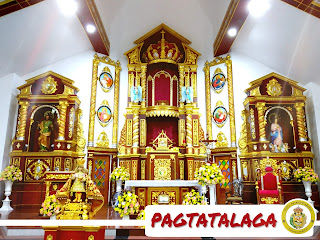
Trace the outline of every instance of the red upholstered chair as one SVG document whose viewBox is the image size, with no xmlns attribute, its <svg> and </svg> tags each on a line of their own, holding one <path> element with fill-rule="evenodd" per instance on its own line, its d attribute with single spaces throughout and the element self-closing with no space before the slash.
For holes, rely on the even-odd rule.
<svg viewBox="0 0 320 240">
<path fill-rule="evenodd" d="M 268 166 L 267 166 L 263 172 L 259 169 L 257 169 L 258 182 L 257 180 L 256 184 L 256 188 L 257 200 L 258 204 L 283 204 L 282 189 L 282 183 L 280 175 L 281 171 L 280 169 L 274 171 L 272 167 Z"/>
</svg>

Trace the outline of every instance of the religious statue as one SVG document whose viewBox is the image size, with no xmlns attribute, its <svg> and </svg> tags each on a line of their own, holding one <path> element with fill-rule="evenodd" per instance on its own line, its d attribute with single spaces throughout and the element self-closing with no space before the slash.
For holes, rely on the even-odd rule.
<svg viewBox="0 0 320 240">
<path fill-rule="evenodd" d="M 132 86 L 131 89 L 131 102 L 137 103 L 142 102 L 142 90 L 141 86 Z"/>
<path fill-rule="evenodd" d="M 91 179 L 86 168 L 83 165 L 86 159 L 78 159 L 77 162 L 78 166 L 76 167 L 75 171 L 63 186 L 60 190 L 58 190 L 56 194 L 57 198 L 66 198 L 70 200 L 74 197 L 73 202 L 78 203 L 82 203 L 83 199 L 86 203 L 91 201 L 92 210 L 92 214 L 89 213 L 89 218 L 92 218 L 96 213 L 103 205 L 104 201 L 104 197 Z"/>
<path fill-rule="evenodd" d="M 181 100 L 182 102 L 191 103 L 193 102 L 193 88 L 191 87 L 182 87 L 181 92 L 182 99 Z"/>
<path fill-rule="evenodd" d="M 38 129 L 40 129 L 40 135 L 38 139 L 39 147 L 40 151 L 49 151 L 50 147 L 50 140 L 51 134 L 53 131 L 53 122 L 51 121 L 52 115 L 51 111 L 47 111 L 46 113 L 45 111 L 44 118 L 45 118 L 42 122 L 38 124 Z"/>
<path fill-rule="evenodd" d="M 274 119 L 271 124 L 270 131 L 271 143 L 270 141 L 271 151 L 274 152 L 288 152 L 288 145 L 286 142 L 284 145 L 283 141 L 283 137 L 282 128 L 279 124 L 278 122 L 279 118 L 278 115 L 274 114 L 271 114 L 274 115 Z M 270 114 L 269 120 L 272 117 Z"/>
</svg>

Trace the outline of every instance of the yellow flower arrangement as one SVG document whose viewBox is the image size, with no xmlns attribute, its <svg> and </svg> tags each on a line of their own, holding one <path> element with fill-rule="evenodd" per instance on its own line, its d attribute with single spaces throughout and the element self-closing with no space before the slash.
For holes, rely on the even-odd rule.
<svg viewBox="0 0 320 240">
<path fill-rule="evenodd" d="M 207 164 L 202 166 L 198 169 L 196 169 L 195 174 L 195 180 L 197 180 L 199 184 L 203 186 L 208 185 L 216 184 L 220 183 L 224 184 L 225 180 L 220 168 L 215 164 L 214 163 L 211 165 Z"/>
<path fill-rule="evenodd" d="M 21 170 L 17 167 L 13 165 L 9 165 L 11 166 L 7 166 L 3 172 L 1 172 L 0 177 L 0 181 L 5 180 L 17 181 L 22 181 L 22 174 Z"/>
<path fill-rule="evenodd" d="M 316 174 L 312 168 L 308 167 L 303 167 L 305 168 L 299 167 L 294 173 L 294 178 L 296 178 L 298 182 L 301 182 L 302 180 L 307 181 L 315 182 L 319 181 L 318 174 Z"/>
<path fill-rule="evenodd" d="M 200 196 L 199 192 L 196 192 L 193 188 L 192 191 L 187 193 L 184 198 L 182 205 L 207 205 L 207 203 L 204 199 L 204 196 Z"/>
<path fill-rule="evenodd" d="M 115 168 L 110 176 L 110 179 L 113 181 L 120 180 L 124 180 L 122 181 L 128 180 L 130 179 L 130 175 L 127 169 L 123 167 L 118 167 L 116 168 Z"/>
<path fill-rule="evenodd" d="M 115 206 L 114 210 L 120 213 L 120 217 L 122 217 L 125 215 L 131 215 L 136 214 L 140 211 L 139 210 L 140 205 L 139 204 L 137 195 L 134 194 L 129 191 L 126 191 L 124 192 L 118 196 Z"/>
<path fill-rule="evenodd" d="M 145 211 L 143 210 L 141 210 L 138 215 L 136 219 L 139 220 L 145 220 Z"/>
<path fill-rule="evenodd" d="M 60 210 L 61 210 L 61 206 L 57 199 L 55 195 L 51 195 L 47 197 L 46 198 L 42 204 L 42 208 L 40 210 L 40 214 L 49 216 L 50 217 L 51 215 L 55 215 L 59 214 Z"/>
</svg>

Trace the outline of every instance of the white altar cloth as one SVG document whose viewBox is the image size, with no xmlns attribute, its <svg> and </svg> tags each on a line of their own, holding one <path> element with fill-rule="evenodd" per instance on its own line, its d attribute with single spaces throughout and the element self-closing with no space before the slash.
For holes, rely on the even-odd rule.
<svg viewBox="0 0 320 240">
<path fill-rule="evenodd" d="M 195 187 L 199 188 L 200 186 L 196 180 L 129 180 L 125 181 L 125 189 L 128 190 L 132 188 L 130 187 Z"/>
<path fill-rule="evenodd" d="M 125 190 L 131 190 L 132 187 L 196 187 L 201 195 L 203 190 L 203 189 L 201 185 L 200 186 L 196 180 L 128 180 L 126 181 L 125 182 Z M 209 187 L 209 191 L 211 203 L 213 205 L 217 204 L 216 203 L 216 191 L 215 184 L 213 188 L 213 186 Z"/>
</svg>

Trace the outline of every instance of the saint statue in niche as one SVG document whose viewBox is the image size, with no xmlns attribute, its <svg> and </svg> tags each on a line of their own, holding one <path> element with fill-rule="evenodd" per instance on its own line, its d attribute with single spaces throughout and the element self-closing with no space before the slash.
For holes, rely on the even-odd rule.
<svg viewBox="0 0 320 240">
<path fill-rule="evenodd" d="M 53 133 L 53 128 L 52 115 L 51 111 L 48 111 L 44 113 L 44 118 L 45 118 L 42 122 L 38 124 L 38 128 L 40 129 L 40 135 L 38 139 L 39 147 L 39 151 L 49 151 L 50 147 L 50 138 L 52 131 Z"/>
<path fill-rule="evenodd" d="M 131 89 L 131 101 L 135 103 L 143 102 L 142 101 L 142 90 L 141 86 L 132 86 Z"/>
<path fill-rule="evenodd" d="M 270 131 L 270 148 L 272 152 L 288 152 L 288 143 L 284 143 L 283 140 L 283 133 L 282 128 L 279 123 L 279 117 L 276 113 L 272 113 L 269 117 L 269 121 L 271 122 Z"/>
</svg>

